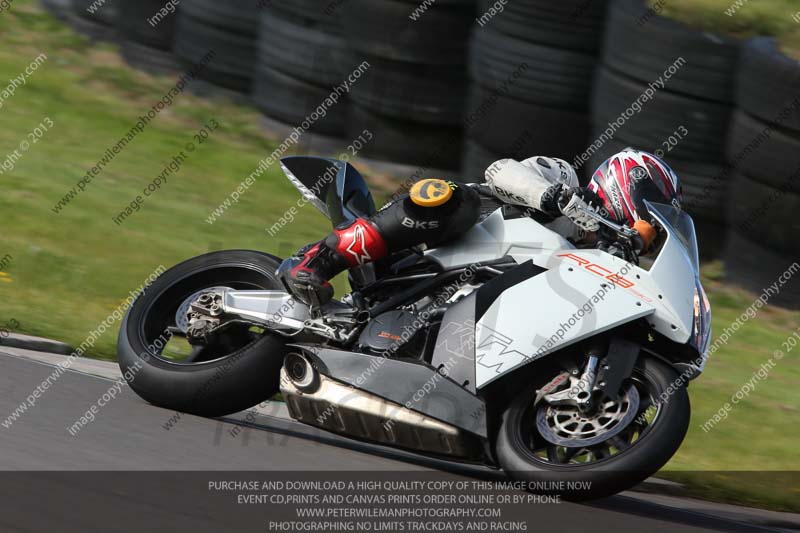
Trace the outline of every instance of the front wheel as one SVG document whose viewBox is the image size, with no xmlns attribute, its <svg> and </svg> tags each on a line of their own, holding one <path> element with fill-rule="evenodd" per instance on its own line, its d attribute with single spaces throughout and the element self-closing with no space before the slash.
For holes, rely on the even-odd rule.
<svg viewBox="0 0 800 533">
<path fill-rule="evenodd" d="M 131 388 L 145 400 L 160 407 L 203 416 L 221 416 L 246 409 L 276 394 L 279 387 L 279 374 L 286 348 L 282 338 L 246 324 L 234 324 L 215 334 L 213 342 L 192 349 L 180 333 L 187 328 L 186 311 L 190 303 L 204 290 L 226 288 L 241 290 L 282 290 L 281 286 L 274 274 L 281 260 L 268 254 L 251 251 L 236 250 L 210 253 L 190 259 L 166 271 L 136 299 L 123 320 L 118 341 L 118 359 L 121 370 Z M 182 341 L 184 353 L 180 351 Z"/>
<path fill-rule="evenodd" d="M 535 386 L 519 395 L 505 410 L 496 445 L 497 458 L 502 468 L 515 479 L 526 482 L 531 490 L 561 494 L 567 500 L 584 500 L 604 497 L 630 488 L 656 472 L 674 455 L 685 437 L 690 419 L 690 405 L 686 387 L 675 384 L 678 379 L 676 372 L 661 361 L 644 356 L 637 364 L 630 379 L 623 387 L 618 401 L 600 399 L 596 410 L 590 415 L 580 413 L 577 409 L 569 406 L 551 406 L 542 401 L 534 407 Z"/>
</svg>

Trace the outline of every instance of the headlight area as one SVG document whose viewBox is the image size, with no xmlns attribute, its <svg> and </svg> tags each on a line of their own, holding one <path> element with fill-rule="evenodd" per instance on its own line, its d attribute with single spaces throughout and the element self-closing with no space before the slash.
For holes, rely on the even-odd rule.
<svg viewBox="0 0 800 533">
<path fill-rule="evenodd" d="M 710 303 L 700 281 L 696 280 L 694 295 L 694 309 L 693 330 L 691 338 L 691 343 L 702 357 L 702 366 L 704 366 L 707 358 L 711 337 L 711 308 Z"/>
</svg>

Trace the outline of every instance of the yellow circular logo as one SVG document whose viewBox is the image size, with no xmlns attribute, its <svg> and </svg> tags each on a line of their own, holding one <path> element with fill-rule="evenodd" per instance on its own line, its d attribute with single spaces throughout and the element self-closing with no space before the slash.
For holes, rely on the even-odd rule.
<svg viewBox="0 0 800 533">
<path fill-rule="evenodd" d="M 453 196 L 453 190 L 450 185 L 446 181 L 439 179 L 425 179 L 419 181 L 413 185 L 409 193 L 411 200 L 417 205 L 428 207 L 432 207 L 439 206 L 447 202 Z"/>
</svg>

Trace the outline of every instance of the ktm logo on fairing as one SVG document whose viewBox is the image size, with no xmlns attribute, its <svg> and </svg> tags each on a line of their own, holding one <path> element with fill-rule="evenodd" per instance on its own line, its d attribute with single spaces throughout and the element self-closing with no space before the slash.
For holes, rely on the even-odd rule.
<svg viewBox="0 0 800 533">
<path fill-rule="evenodd" d="M 481 338 L 480 342 L 476 347 L 476 364 L 488 369 L 492 369 L 499 375 L 529 360 L 532 357 L 513 348 L 514 343 L 513 339 L 487 326 L 482 324 L 480 336 Z"/>
<path fill-rule="evenodd" d="M 602 277 L 623 288 L 628 289 L 634 287 L 634 283 L 626 279 L 619 274 L 613 272 L 582 257 L 570 253 L 568 254 L 559 254 L 558 256 L 574 260 L 579 266 L 594 274 Z"/>
</svg>

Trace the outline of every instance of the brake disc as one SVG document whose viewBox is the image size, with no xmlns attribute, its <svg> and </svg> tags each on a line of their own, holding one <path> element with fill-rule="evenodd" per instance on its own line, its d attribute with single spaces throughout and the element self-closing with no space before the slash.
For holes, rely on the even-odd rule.
<svg viewBox="0 0 800 533">
<path fill-rule="evenodd" d="M 587 447 L 595 445 L 614 437 L 627 427 L 635 417 L 640 405 L 640 396 L 635 386 L 630 385 L 623 396 L 618 400 L 605 400 L 599 405 L 596 413 L 591 416 L 587 416 L 579 411 L 578 406 L 564 405 L 541 405 L 536 413 L 536 425 L 541 436 L 549 442 L 556 445 L 570 447 Z"/>
</svg>

